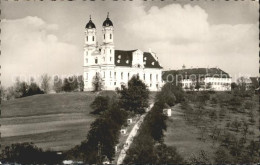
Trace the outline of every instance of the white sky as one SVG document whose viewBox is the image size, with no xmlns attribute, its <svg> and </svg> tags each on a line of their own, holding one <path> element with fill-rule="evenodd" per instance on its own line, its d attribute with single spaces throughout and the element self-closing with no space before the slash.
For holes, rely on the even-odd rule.
<svg viewBox="0 0 260 165">
<path fill-rule="evenodd" d="M 28 78 L 31 76 L 39 76 L 44 73 L 62 75 L 77 74 L 79 75 L 83 73 L 83 58 L 84 28 L 89 19 L 90 13 L 97 28 L 97 35 L 101 44 L 102 24 L 105 19 L 108 11 L 110 14 L 110 18 L 114 25 L 115 48 L 124 50 L 139 49 L 143 51 L 148 51 L 150 47 L 157 55 L 162 66 L 166 69 L 175 69 L 180 68 L 184 64 L 188 67 L 219 67 L 233 76 L 244 75 L 258 76 L 259 63 L 258 46 L 258 36 L 259 32 L 258 27 L 258 3 L 253 1 L 170 1 L 172 0 L 164 1 L 149 2 L 139 1 L 87 1 L 77 0 L 75 1 L 45 1 L 41 2 L 25 1 L 14 2 L 10 1 L 1 1 L 1 12 L 1 45 L 2 54 L 0 57 L 1 70 L 2 74 L 1 78 L 3 86 L 9 86 L 13 84 L 13 79 L 17 76 L 21 75 Z"/>
</svg>

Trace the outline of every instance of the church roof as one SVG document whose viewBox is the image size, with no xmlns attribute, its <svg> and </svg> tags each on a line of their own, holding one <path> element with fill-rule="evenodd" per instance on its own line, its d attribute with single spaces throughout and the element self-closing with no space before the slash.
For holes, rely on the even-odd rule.
<svg viewBox="0 0 260 165">
<path fill-rule="evenodd" d="M 175 77 L 177 75 L 181 75 L 185 78 L 187 74 L 187 78 L 188 77 L 192 75 L 196 75 L 194 76 L 199 77 L 199 75 L 203 76 L 204 75 L 207 77 L 212 77 L 219 78 L 217 77 L 227 78 L 231 78 L 229 74 L 222 70 L 218 68 L 192 68 L 188 69 L 172 70 L 164 71 L 162 79 L 165 80 L 167 79 L 167 75 L 171 74 L 172 75 Z"/>
<path fill-rule="evenodd" d="M 131 67 L 132 65 L 132 53 L 137 50 L 133 50 L 125 51 L 123 50 L 115 50 L 115 65 L 118 66 L 126 66 Z"/>
<path fill-rule="evenodd" d="M 95 24 L 93 23 L 91 19 L 90 19 L 88 23 L 87 23 L 85 28 L 87 29 L 91 29 L 96 28 Z"/>
<path fill-rule="evenodd" d="M 132 61 L 133 57 L 132 54 L 137 50 L 131 50 L 127 51 L 123 50 L 115 50 L 115 65 L 118 66 L 125 66 L 132 67 Z M 143 55 L 144 67 L 147 68 L 162 68 L 159 64 L 159 63 L 154 57 L 151 53 L 146 52 L 145 51 Z"/>
<path fill-rule="evenodd" d="M 106 27 L 113 26 L 113 24 L 111 20 L 107 17 L 105 21 L 103 22 L 103 26 Z"/>
</svg>

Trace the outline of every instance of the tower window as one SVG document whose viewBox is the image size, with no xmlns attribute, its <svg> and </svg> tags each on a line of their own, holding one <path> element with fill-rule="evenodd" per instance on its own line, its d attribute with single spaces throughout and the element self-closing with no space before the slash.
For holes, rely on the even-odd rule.
<svg viewBox="0 0 260 165">
<path fill-rule="evenodd" d="M 152 82 L 152 74 L 150 74 L 150 79 Z"/>
<path fill-rule="evenodd" d="M 105 38 L 105 33 L 104 35 L 104 40 Z"/>
<path fill-rule="evenodd" d="M 112 34 L 110 34 L 110 39 L 112 39 Z"/>
<path fill-rule="evenodd" d="M 95 62 L 96 65 L 98 63 L 98 59 L 96 57 Z"/>
<path fill-rule="evenodd" d="M 94 37 L 93 35 L 93 42 L 95 38 Z"/>
<path fill-rule="evenodd" d="M 110 63 L 112 61 L 112 57 L 110 57 Z"/>
<path fill-rule="evenodd" d="M 123 79 L 123 72 L 121 72 L 121 79 Z"/>
</svg>

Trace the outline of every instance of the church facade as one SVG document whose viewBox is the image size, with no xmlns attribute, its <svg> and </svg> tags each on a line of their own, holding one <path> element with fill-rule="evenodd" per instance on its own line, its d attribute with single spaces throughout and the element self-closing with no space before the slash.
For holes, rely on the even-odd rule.
<svg viewBox="0 0 260 165">
<path fill-rule="evenodd" d="M 85 34 L 84 57 L 84 75 L 83 73 L 84 81 L 84 91 L 93 91 L 93 81 L 96 76 L 100 76 L 103 86 L 103 90 L 114 90 L 117 88 L 121 88 L 121 85 L 127 85 L 127 82 L 134 76 L 138 75 L 141 80 L 147 85 L 150 91 L 159 91 L 162 86 L 162 68 L 155 53 L 151 52 L 144 52 L 138 49 L 134 50 L 119 50 L 115 49 L 114 40 L 114 29 L 113 24 L 108 15 L 106 19 L 103 23 L 102 28 L 102 44 L 100 45 L 97 44 L 97 32 L 95 24 L 92 22 L 91 17 L 85 28 Z"/>
</svg>

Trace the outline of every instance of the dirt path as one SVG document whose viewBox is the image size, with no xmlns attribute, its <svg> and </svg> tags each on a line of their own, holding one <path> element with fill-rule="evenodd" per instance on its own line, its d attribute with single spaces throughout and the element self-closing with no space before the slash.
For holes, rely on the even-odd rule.
<svg viewBox="0 0 260 165">
<path fill-rule="evenodd" d="M 138 121 L 134 126 L 128 136 L 125 143 L 124 144 L 123 148 L 120 153 L 116 164 L 122 164 L 125 158 L 127 150 L 129 149 L 132 143 L 134 138 L 137 134 L 140 127 L 144 119 L 147 114 L 151 109 L 153 107 L 153 103 L 149 106 L 148 110 L 145 114 L 141 115 L 140 119 Z"/>
</svg>

